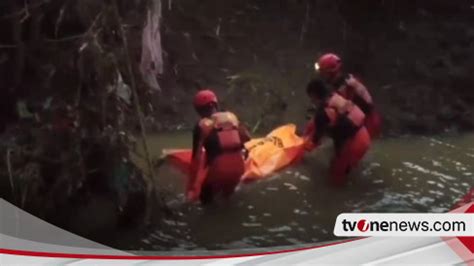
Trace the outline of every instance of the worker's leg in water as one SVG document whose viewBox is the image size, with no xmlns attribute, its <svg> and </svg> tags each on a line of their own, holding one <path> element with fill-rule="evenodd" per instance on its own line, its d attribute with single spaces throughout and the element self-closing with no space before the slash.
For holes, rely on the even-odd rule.
<svg viewBox="0 0 474 266">
<path fill-rule="evenodd" d="M 357 133 L 350 147 L 350 153 L 352 154 L 351 159 L 351 163 L 353 169 L 363 158 L 369 149 L 371 144 L 371 139 L 370 135 L 368 131 L 365 127 L 362 127 Z"/>
<path fill-rule="evenodd" d="M 221 192 L 224 197 L 228 197 L 232 195 L 240 181 L 240 179 L 243 174 L 245 170 L 243 157 L 240 151 L 236 152 L 230 153 L 225 153 L 221 155 L 214 159 L 210 166 L 208 175 L 205 186 L 203 186 L 202 197 L 207 200 L 208 198 L 211 202 L 214 196 L 220 192 Z M 206 191 L 206 195 L 203 195 L 205 189 Z"/>
<path fill-rule="evenodd" d="M 358 131 L 354 137 L 346 141 L 340 150 L 336 154 L 336 155 L 331 162 L 330 169 L 331 182 L 333 185 L 340 186 L 344 185 L 347 181 L 348 175 L 352 169 L 356 167 L 359 162 L 364 156 L 368 150 L 370 146 L 370 137 L 368 132 L 366 128 L 362 127 Z"/>
<path fill-rule="evenodd" d="M 211 203 L 214 199 L 215 192 L 212 184 L 208 182 L 203 185 L 200 196 L 200 200 L 202 204 L 207 204 Z"/>
<path fill-rule="evenodd" d="M 221 190 L 224 197 L 227 198 L 231 196 L 234 193 L 235 189 L 239 183 L 242 176 L 245 170 L 244 160 L 241 151 L 236 151 L 238 152 L 229 153 L 222 155 L 223 159 L 221 170 Z"/>
<path fill-rule="evenodd" d="M 351 156 L 346 153 L 340 152 L 335 154 L 335 156 L 332 160 L 330 166 L 330 183 L 333 185 L 337 186 L 341 186 L 345 184 L 347 180 L 347 176 L 350 171 L 350 157 Z"/>
</svg>

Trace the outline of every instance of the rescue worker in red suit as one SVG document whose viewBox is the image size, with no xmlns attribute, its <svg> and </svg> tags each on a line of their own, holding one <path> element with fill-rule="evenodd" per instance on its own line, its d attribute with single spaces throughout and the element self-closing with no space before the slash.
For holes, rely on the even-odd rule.
<svg viewBox="0 0 474 266">
<path fill-rule="evenodd" d="M 333 185 L 340 186 L 345 184 L 349 173 L 363 157 L 370 147 L 371 138 L 364 124 L 365 116 L 361 109 L 356 105 L 343 97 L 337 93 L 333 92 L 320 80 L 312 80 L 307 87 L 307 93 L 311 100 L 317 107 L 312 122 L 313 124 L 305 135 L 311 146 L 315 147 L 318 146 L 323 136 L 327 135 L 332 137 L 335 149 L 335 155 L 330 164 L 330 180 Z"/>
<path fill-rule="evenodd" d="M 218 101 L 216 95 L 210 90 L 201 90 L 195 95 L 194 102 L 195 109 L 201 118 L 193 130 L 193 141 L 192 164 L 191 177 L 190 184 L 188 188 L 188 199 L 197 200 L 198 197 L 196 191 L 201 191 L 199 198 L 203 204 L 210 203 L 218 193 L 227 198 L 232 194 L 239 183 L 241 177 L 245 171 L 244 162 L 244 143 L 250 140 L 250 136 L 245 127 L 241 124 L 233 113 L 229 112 L 222 112 L 218 111 Z M 197 180 L 199 167 L 208 167 L 208 173 L 203 182 Z M 196 187 L 200 185 L 200 189 Z"/>
<path fill-rule="evenodd" d="M 339 56 L 330 53 L 321 56 L 315 64 L 315 68 L 326 82 L 331 85 L 332 89 L 345 98 L 356 104 L 366 115 L 365 125 L 372 139 L 376 138 L 380 135 L 381 127 L 381 118 L 379 114 L 375 109 L 372 97 L 367 88 L 358 80 L 353 75 L 344 73 L 342 61 Z"/>
</svg>

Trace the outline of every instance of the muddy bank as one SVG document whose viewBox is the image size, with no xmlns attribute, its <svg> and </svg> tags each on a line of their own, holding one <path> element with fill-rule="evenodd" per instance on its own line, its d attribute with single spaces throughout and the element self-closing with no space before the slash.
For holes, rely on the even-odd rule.
<svg viewBox="0 0 474 266">
<path fill-rule="evenodd" d="M 370 88 L 385 119 L 384 129 L 386 136 L 407 133 L 432 134 L 448 130 L 463 131 L 474 129 L 474 93 L 472 89 L 474 64 L 471 59 L 474 55 L 474 11 L 472 1 L 379 1 L 375 0 L 357 1 L 288 1 L 225 1 L 193 1 L 175 0 L 163 6 L 163 23 L 162 34 L 165 53 L 165 71 L 161 81 L 164 89 L 156 114 L 162 124 L 157 129 L 190 127 L 195 118 L 191 105 L 191 99 L 198 86 L 215 87 L 223 101 L 223 106 L 235 110 L 252 128 L 257 125 L 259 129 L 266 130 L 284 122 L 292 121 L 300 124 L 304 122 L 305 108 L 309 105 L 303 92 L 306 82 L 313 76 L 312 63 L 316 56 L 327 51 L 339 52 L 345 59 L 347 69 L 360 77 Z"/>
<path fill-rule="evenodd" d="M 140 38 L 149 1 L 66 1 L 62 0 L 44 1 L 27 1 L 7 0 L 0 3 L 0 153 L 2 157 L 0 164 L 0 196 L 27 211 L 54 224 L 78 234 L 97 240 L 120 231 L 124 227 L 139 224 L 161 214 L 159 206 L 151 211 L 151 207 L 161 203 L 152 182 L 153 170 L 146 171 L 132 163 L 130 158 L 137 142 L 136 137 L 145 133 L 142 126 L 145 119 L 142 110 L 147 110 L 149 89 L 139 77 L 139 70 L 134 57 L 140 53 L 141 42 L 128 42 Z"/>
</svg>

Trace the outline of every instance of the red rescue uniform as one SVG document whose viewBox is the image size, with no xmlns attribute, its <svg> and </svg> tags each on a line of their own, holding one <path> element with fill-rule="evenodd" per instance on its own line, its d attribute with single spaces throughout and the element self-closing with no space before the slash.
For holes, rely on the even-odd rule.
<svg viewBox="0 0 474 266">
<path fill-rule="evenodd" d="M 369 92 L 367 88 L 358 80 L 353 76 L 349 74 L 344 77 L 334 84 L 335 91 L 346 99 L 351 101 L 359 107 L 364 113 L 366 117 L 364 123 L 365 126 L 369 132 L 372 139 L 379 137 L 381 132 L 381 117 L 374 106 L 372 97 Z"/>
<path fill-rule="evenodd" d="M 370 147 L 370 137 L 368 132 L 364 125 L 365 116 L 361 109 L 351 102 L 345 99 L 337 93 L 332 93 L 330 97 L 325 101 L 321 107 L 317 109 L 314 118 L 314 127 L 309 130 L 313 132 L 312 139 L 313 143 L 318 144 L 323 136 L 327 134 L 332 137 L 335 149 L 335 155 L 331 162 L 330 169 L 331 183 L 338 186 L 345 184 L 349 173 L 363 157 Z"/>
<path fill-rule="evenodd" d="M 193 162 L 201 161 L 202 148 L 206 150 L 206 158 L 202 158 L 204 161 L 203 165 L 209 169 L 205 179 L 202 183 L 200 197 L 201 202 L 206 203 L 212 201 L 215 195 L 221 193 L 224 197 L 228 197 L 232 194 L 239 183 L 241 177 L 245 171 L 243 150 L 244 148 L 244 143 L 250 139 L 248 132 L 239 122 L 236 116 L 230 112 L 218 112 L 207 118 L 203 118 L 196 126 L 193 133 Z M 200 185 L 195 183 L 198 180 L 192 180 L 193 186 Z M 198 167 L 195 162 L 194 168 Z"/>
</svg>

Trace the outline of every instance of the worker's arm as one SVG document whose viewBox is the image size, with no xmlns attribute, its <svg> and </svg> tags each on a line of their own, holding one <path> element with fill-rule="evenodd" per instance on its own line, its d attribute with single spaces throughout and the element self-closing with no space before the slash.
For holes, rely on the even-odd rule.
<svg viewBox="0 0 474 266">
<path fill-rule="evenodd" d="M 239 123 L 239 127 L 238 129 L 241 141 L 242 141 L 242 143 L 248 142 L 251 138 L 250 132 L 249 132 L 247 128 L 243 123 Z"/>
<path fill-rule="evenodd" d="M 305 148 L 308 152 L 314 149 L 319 145 L 322 138 L 326 132 L 328 125 L 329 127 L 330 120 L 324 109 L 325 108 L 319 108 L 315 113 L 314 117 L 310 120 L 306 126 L 303 139 L 305 143 Z"/>
<path fill-rule="evenodd" d="M 193 143 L 192 160 L 191 164 L 190 175 L 187 186 L 186 191 L 187 189 L 187 198 L 192 201 L 197 199 L 196 189 L 195 187 L 198 177 L 199 169 L 204 162 L 205 158 L 204 157 L 204 151 L 203 147 L 204 139 L 204 133 L 201 127 L 201 123 L 197 124 L 193 131 Z"/>
<path fill-rule="evenodd" d="M 304 130 L 303 137 L 304 146 L 305 150 L 309 152 L 316 148 L 316 146 L 313 142 L 312 140 L 313 136 L 314 135 L 316 130 L 315 125 L 314 118 L 311 118 L 307 124 L 306 125 Z"/>
<path fill-rule="evenodd" d="M 201 136 L 201 131 L 199 125 L 200 124 L 196 124 L 193 130 L 193 134 L 192 151 L 192 157 L 193 161 L 194 159 L 197 154 L 199 144 Z"/>
<path fill-rule="evenodd" d="M 359 81 L 356 78 L 352 77 L 347 81 L 348 86 L 353 90 L 354 96 L 353 102 L 366 114 L 369 114 L 373 109 L 373 99 L 366 86 L 365 86 Z"/>
<path fill-rule="evenodd" d="M 313 144 L 317 147 L 319 145 L 322 138 L 325 135 L 328 128 L 330 124 L 330 120 L 329 115 L 325 109 L 326 108 L 319 108 L 316 112 L 314 119 L 314 132 L 311 139 Z M 331 112 L 334 110 L 330 110 Z"/>
<path fill-rule="evenodd" d="M 304 130 L 303 136 L 306 138 L 312 138 L 313 134 L 314 134 L 316 129 L 315 124 L 314 117 L 311 117 L 311 118 L 307 123 Z"/>
</svg>

